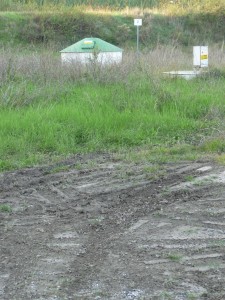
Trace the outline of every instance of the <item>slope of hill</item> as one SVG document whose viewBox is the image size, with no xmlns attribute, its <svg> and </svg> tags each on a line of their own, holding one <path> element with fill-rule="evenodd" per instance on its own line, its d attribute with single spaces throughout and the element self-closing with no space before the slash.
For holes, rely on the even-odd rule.
<svg viewBox="0 0 225 300">
<path fill-rule="evenodd" d="M 49 43 L 57 45 L 60 47 L 74 42 L 86 36 L 96 36 L 118 45 L 125 47 L 134 45 L 136 36 L 133 24 L 133 18 L 139 17 L 143 19 L 143 25 L 140 31 L 141 48 L 151 48 L 159 44 L 167 44 L 187 46 L 197 44 L 222 43 L 224 39 L 225 17 L 225 7 L 222 0 L 213 1 L 175 1 L 169 5 L 168 2 L 174 1 L 141 1 L 141 5 L 137 8 L 132 8 L 136 2 L 134 1 L 106 1 L 105 4 L 114 4 L 113 9 L 109 5 L 103 8 L 96 8 L 92 6 L 73 6 L 70 0 L 71 6 L 62 5 L 62 1 L 58 0 L 38 1 L 25 0 L 16 4 L 12 1 L 0 4 L 0 25 L 1 43 L 5 44 L 30 43 L 36 44 Z M 120 3 L 124 3 L 131 5 L 125 9 L 118 9 L 124 6 Z M 79 1 L 81 2 L 90 4 L 90 1 Z M 151 9 L 145 7 L 156 5 Z M 100 4 L 101 0 L 93 2 Z"/>
</svg>

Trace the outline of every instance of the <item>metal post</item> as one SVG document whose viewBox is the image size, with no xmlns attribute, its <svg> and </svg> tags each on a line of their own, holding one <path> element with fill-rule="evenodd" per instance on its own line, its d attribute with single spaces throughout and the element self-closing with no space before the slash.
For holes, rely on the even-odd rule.
<svg viewBox="0 0 225 300">
<path fill-rule="evenodd" d="M 137 57 L 139 54 L 139 27 L 142 26 L 142 19 L 134 19 L 134 26 L 138 27 L 137 28 Z"/>
<path fill-rule="evenodd" d="M 137 55 L 139 55 L 139 26 L 137 26 Z"/>
</svg>

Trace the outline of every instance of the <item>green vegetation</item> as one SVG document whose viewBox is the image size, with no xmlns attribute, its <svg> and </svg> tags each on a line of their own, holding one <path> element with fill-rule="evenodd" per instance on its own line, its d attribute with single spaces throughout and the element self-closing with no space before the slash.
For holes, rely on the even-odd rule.
<svg viewBox="0 0 225 300">
<path fill-rule="evenodd" d="M 6 204 L 0 204 L 0 212 L 5 213 L 10 213 L 12 210 L 11 206 L 10 206 Z"/>
<path fill-rule="evenodd" d="M 217 153 L 223 152 L 222 128 L 225 112 L 224 104 L 225 78 L 221 76 L 210 75 L 190 81 L 180 79 L 174 80 L 168 79 L 157 73 L 159 64 L 155 61 L 155 52 L 145 55 L 138 60 L 130 54 L 121 65 L 101 67 L 94 63 L 88 67 L 76 66 L 62 66 L 57 58 L 48 54 L 41 56 L 34 56 L 14 55 L 9 51 L 2 53 L 4 63 L 1 68 L 0 113 L 0 170 L 17 168 L 42 162 L 46 159 L 52 159 L 80 152 L 109 151 L 118 151 L 135 148 L 149 149 L 148 155 L 160 154 L 164 159 L 185 155 L 199 151 Z M 215 135 L 215 130 L 220 130 L 219 135 Z M 220 143 L 212 142 L 220 139 Z"/>
<path fill-rule="evenodd" d="M 213 4 L 211 0 L 176 0 L 172 1 L 166 0 L 94 0 L 96 1 L 90 0 L 18 0 L 2 0 L 1 4 L 1 8 L 5 9 L 33 7 L 44 7 L 44 8 L 49 6 L 54 7 L 61 7 L 88 6 L 94 8 L 98 8 L 100 7 L 105 8 L 118 9 L 138 7 L 142 9 L 151 8 L 173 7 L 180 8 L 188 10 L 193 9 L 198 10 L 203 9 L 207 9 L 210 11 L 223 7 L 224 3 L 223 0 L 213 0 Z"/>
<path fill-rule="evenodd" d="M 216 153 L 221 164 L 225 161 L 223 153 L 225 149 L 224 128 L 224 96 L 225 92 L 224 43 L 224 34 L 225 16 L 223 0 L 210 1 L 206 0 L 196 0 L 176 1 L 172 4 L 167 1 L 135 1 L 103 1 L 18 0 L 0 2 L 0 37 L 0 170 L 4 170 L 23 167 L 61 158 L 79 152 L 102 151 L 116 151 L 118 156 L 125 151 L 128 159 L 140 159 L 144 157 L 150 160 L 165 161 L 169 159 L 194 159 L 202 153 L 209 155 Z M 96 36 L 125 48 L 123 64 L 107 67 L 101 67 L 93 62 L 87 67 L 77 65 L 61 66 L 58 50 L 86 36 Z M 196 44 L 207 43 L 210 47 L 210 72 L 195 80 L 187 81 L 178 79 L 172 80 L 162 76 L 162 72 L 174 69 L 192 68 L 192 46 Z M 135 29 L 133 25 L 133 17 L 143 17 L 143 25 L 140 31 L 140 40 L 142 53 L 138 60 L 133 50 L 135 46 Z"/>
<path fill-rule="evenodd" d="M 158 299 L 163 300 L 172 300 L 173 298 L 173 294 L 172 293 L 167 291 L 164 291 L 160 293 L 160 298 Z"/>
<path fill-rule="evenodd" d="M 202 296 L 198 294 L 200 293 L 190 292 L 187 294 L 187 299 L 191 300 L 195 300 L 199 299 L 199 296 Z"/>
<path fill-rule="evenodd" d="M 170 253 L 169 255 L 168 253 L 168 258 L 173 261 L 176 262 L 178 262 L 182 260 L 182 255 L 178 253 Z"/>
<path fill-rule="evenodd" d="M 194 176 L 192 175 L 187 175 L 187 177 L 186 175 L 184 179 L 188 182 L 190 182 L 194 181 Z"/>
<path fill-rule="evenodd" d="M 99 37 L 111 43 L 125 47 L 135 47 L 135 38 L 136 34 L 132 15 L 106 15 L 103 13 L 94 14 L 75 9 L 73 12 L 66 11 L 62 13 L 57 12 L 53 14 L 47 11 L 45 12 L 19 13 L 2 13 L 0 16 L 0 28 L 2 39 L 6 43 L 16 45 L 20 43 L 24 44 L 31 43 L 37 45 L 44 44 L 53 44 L 59 50 L 85 37 L 92 36 Z M 143 25 L 140 31 L 140 45 L 143 50 L 151 49 L 159 44 L 170 44 L 175 46 L 180 45 L 185 46 L 197 44 L 220 43 L 224 40 L 225 15 L 218 16 L 215 14 L 194 15 L 190 14 L 182 16 L 165 16 L 148 13 L 143 14 Z"/>
<path fill-rule="evenodd" d="M 135 28 L 133 25 L 133 18 L 140 17 L 144 20 L 140 32 L 140 45 L 143 50 L 149 50 L 160 44 L 169 44 L 175 46 L 181 45 L 183 46 L 214 43 L 222 44 L 224 40 L 225 14 L 225 6 L 223 0 L 217 0 L 213 1 L 205 0 L 175 0 L 171 3 L 166 0 L 162 1 L 152 0 L 138 1 L 140 0 L 118 1 L 114 0 L 102 1 L 48 0 L 38 0 L 4 1 L 0 3 L 0 25 L 1 41 L 14 45 L 23 44 L 31 44 L 40 45 L 44 43 L 54 45 L 57 51 L 85 37 L 92 36 L 99 37 L 110 42 L 123 47 L 135 47 Z"/>
</svg>

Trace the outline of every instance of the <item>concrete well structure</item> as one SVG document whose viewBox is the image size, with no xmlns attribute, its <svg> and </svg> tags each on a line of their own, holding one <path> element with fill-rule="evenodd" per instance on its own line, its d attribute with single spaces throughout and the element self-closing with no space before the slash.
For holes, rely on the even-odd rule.
<svg viewBox="0 0 225 300">
<path fill-rule="evenodd" d="M 97 38 L 90 37 L 92 38 L 86 38 L 60 51 L 62 63 L 76 63 L 87 64 L 93 62 L 97 62 L 103 65 L 107 65 L 111 64 L 120 63 L 122 60 L 122 54 L 123 50 L 116 46 Z"/>
</svg>

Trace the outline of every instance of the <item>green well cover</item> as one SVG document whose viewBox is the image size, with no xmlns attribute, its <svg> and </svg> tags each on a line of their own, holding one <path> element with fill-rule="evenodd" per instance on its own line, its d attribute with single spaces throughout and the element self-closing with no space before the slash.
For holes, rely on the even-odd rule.
<svg viewBox="0 0 225 300">
<path fill-rule="evenodd" d="M 92 38 L 86 38 L 64 49 L 59 52 L 64 53 L 73 53 L 92 52 L 96 50 L 96 51 L 105 52 L 120 52 L 124 51 L 120 48 L 102 40 L 98 38 L 94 38 L 90 37 Z"/>
</svg>

